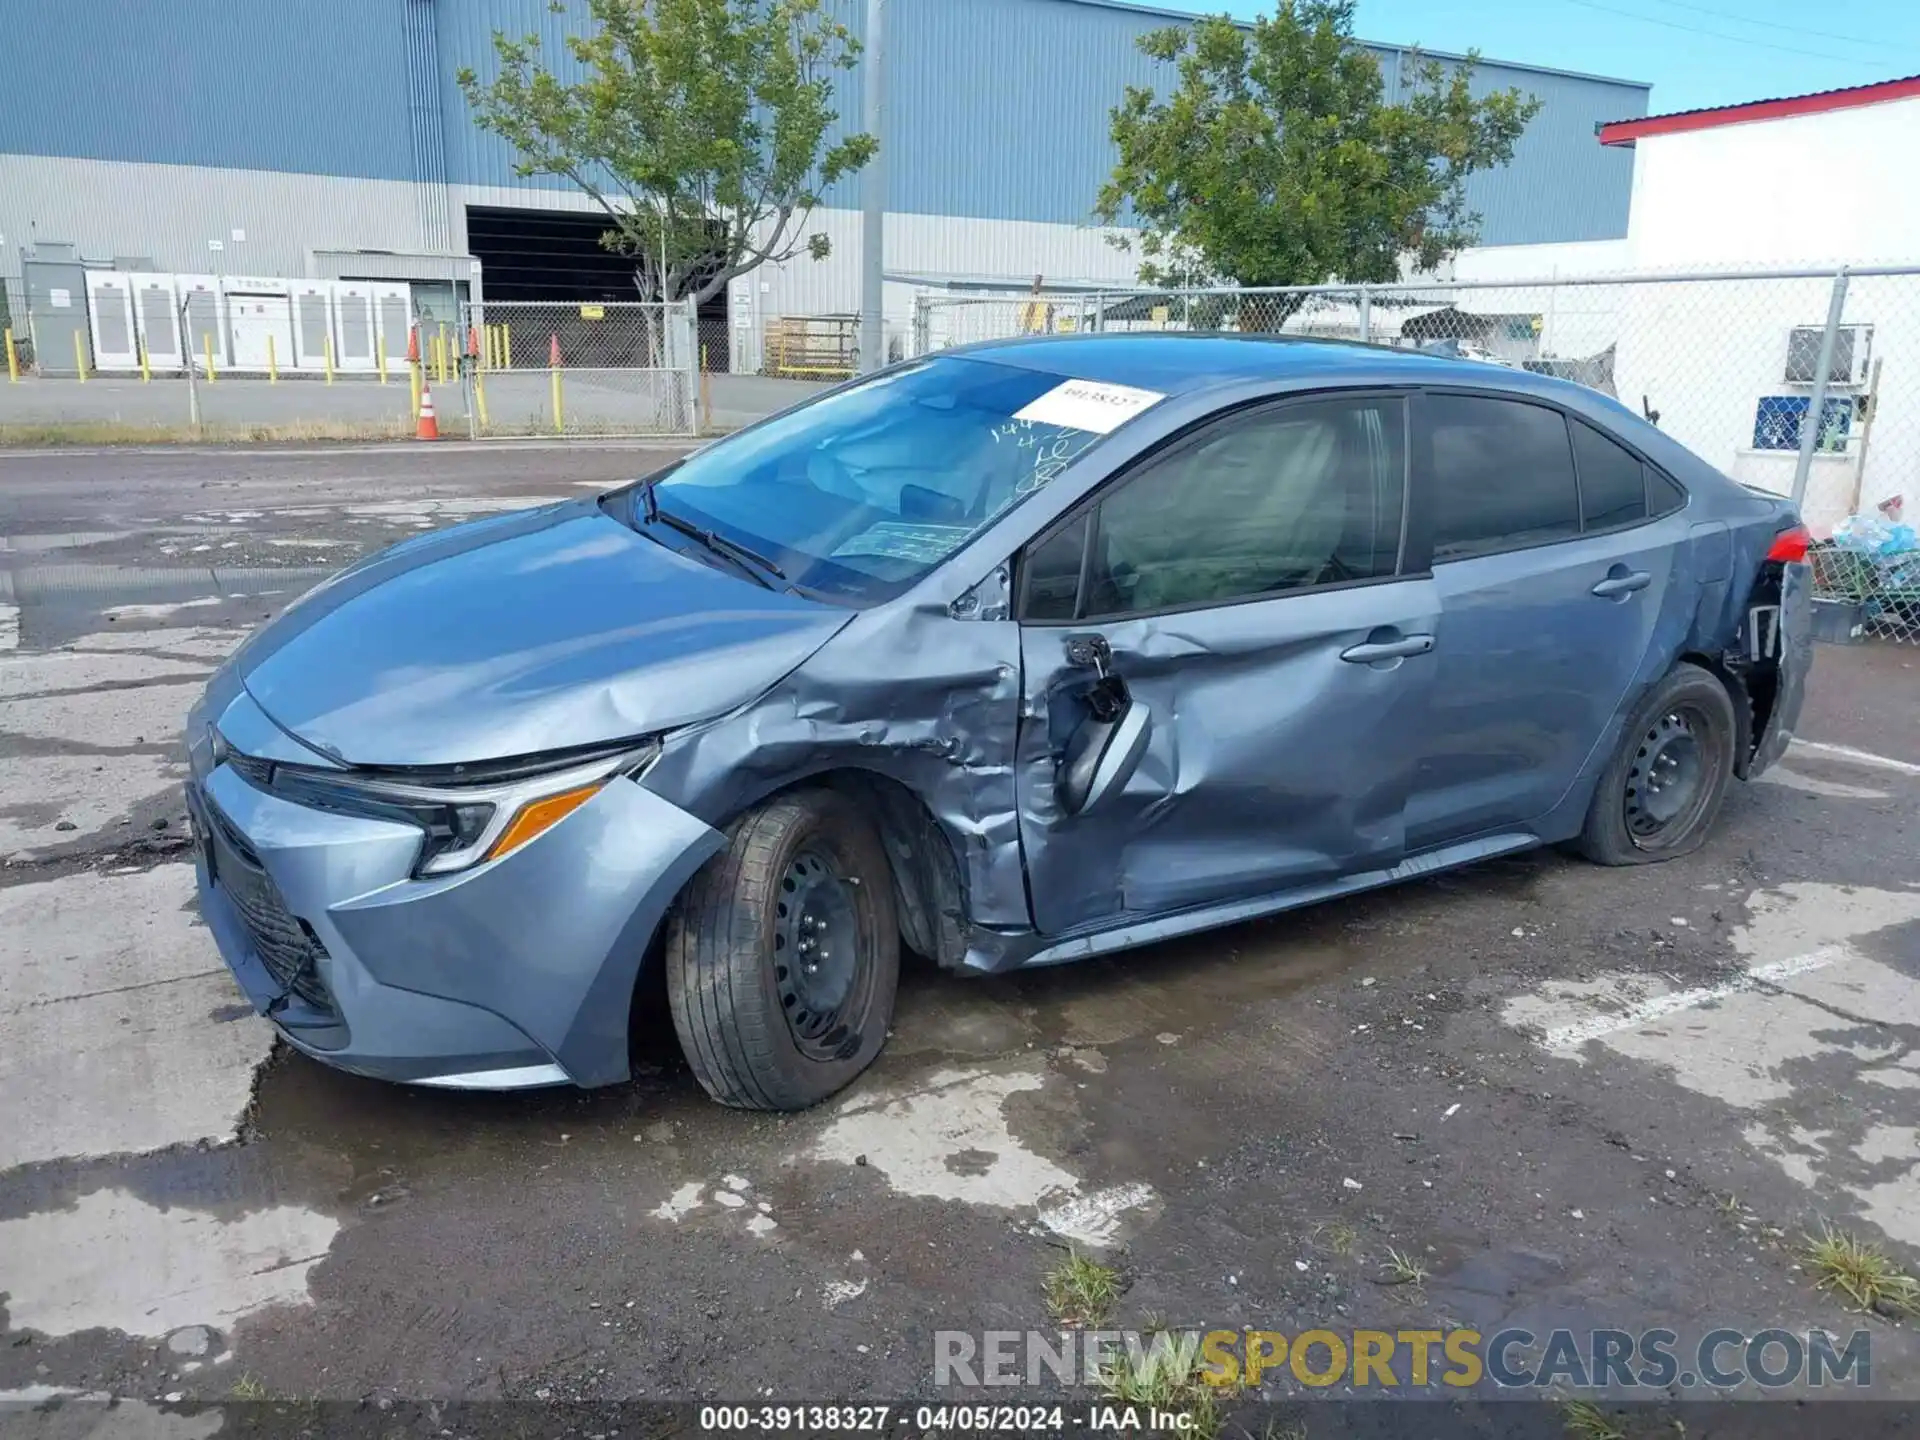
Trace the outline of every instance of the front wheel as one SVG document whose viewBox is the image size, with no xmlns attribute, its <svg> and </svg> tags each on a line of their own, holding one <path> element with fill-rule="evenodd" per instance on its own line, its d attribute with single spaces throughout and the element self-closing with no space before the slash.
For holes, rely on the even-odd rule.
<svg viewBox="0 0 1920 1440">
<path fill-rule="evenodd" d="M 897 989 L 899 937 L 889 866 L 880 840 L 863 811 L 844 795 L 824 788 L 785 795 L 745 815 L 731 827 L 728 846 L 699 871 L 675 907 L 666 938 L 665 963 L 670 1008 L 683 1049 L 699 1082 L 714 1099 L 735 1108 L 786 1111 L 804 1109 L 840 1091 L 871 1064 L 885 1043 Z"/>
<path fill-rule="evenodd" d="M 1615 754 L 1600 779 L 1576 848 L 1590 860 L 1607 865 L 1643 864 L 1672 858 L 1696 850 L 1713 826 L 1733 773 L 1738 730 L 1732 702 L 1721 680 L 1698 666 L 1681 662 L 1652 690 L 1630 714 Z"/>
</svg>

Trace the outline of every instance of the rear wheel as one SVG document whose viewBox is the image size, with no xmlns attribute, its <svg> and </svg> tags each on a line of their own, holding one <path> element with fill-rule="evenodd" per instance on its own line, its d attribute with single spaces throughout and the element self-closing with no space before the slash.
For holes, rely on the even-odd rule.
<svg viewBox="0 0 1920 1440">
<path fill-rule="evenodd" d="M 1640 703 L 1629 718 L 1615 754 L 1597 786 L 1577 849 L 1590 860 L 1607 865 L 1643 864 L 1672 858 L 1698 848 L 1713 825 L 1733 773 L 1738 730 L 1732 702 L 1723 683 L 1701 667 L 1681 662 Z"/>
<path fill-rule="evenodd" d="M 742 817 L 731 829 L 728 846 L 694 876 L 669 922 L 665 953 L 669 1001 L 677 1033 L 695 1076 L 714 1099 L 739 1109 L 796 1110 L 818 1103 L 847 1085 L 871 1064 L 885 1042 L 897 985 L 899 936 L 889 867 L 879 838 L 858 805 L 836 791 L 814 790 L 786 795 Z"/>
</svg>

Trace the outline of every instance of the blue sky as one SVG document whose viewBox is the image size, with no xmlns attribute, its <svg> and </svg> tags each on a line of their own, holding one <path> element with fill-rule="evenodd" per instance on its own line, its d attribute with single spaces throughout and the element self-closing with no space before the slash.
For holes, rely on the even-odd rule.
<svg viewBox="0 0 1920 1440">
<path fill-rule="evenodd" d="M 1913 0 L 1621 0 L 1358 0 L 1355 29 L 1360 38 L 1453 51 L 1475 48 L 1488 57 L 1652 82 L 1651 108 L 1657 113 L 1834 88 L 1920 73 L 1920 4 Z M 1248 17 L 1272 10 L 1267 0 L 1147 0 L 1165 8 Z"/>
</svg>

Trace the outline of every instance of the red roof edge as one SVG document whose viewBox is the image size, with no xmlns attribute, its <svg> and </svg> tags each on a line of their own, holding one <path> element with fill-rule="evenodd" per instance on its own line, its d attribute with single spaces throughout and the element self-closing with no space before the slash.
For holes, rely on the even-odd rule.
<svg viewBox="0 0 1920 1440">
<path fill-rule="evenodd" d="M 1920 96 L 1920 76 L 1912 76 L 1829 91 L 1607 123 L 1599 127 L 1598 138 L 1602 145 L 1618 145 L 1653 136 L 1690 132 L 1738 124 L 1816 114 Z"/>
</svg>

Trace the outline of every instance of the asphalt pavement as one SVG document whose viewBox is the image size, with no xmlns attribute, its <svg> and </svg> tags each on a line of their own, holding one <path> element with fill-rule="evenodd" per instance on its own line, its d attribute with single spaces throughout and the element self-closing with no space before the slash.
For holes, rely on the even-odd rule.
<svg viewBox="0 0 1920 1440">
<path fill-rule="evenodd" d="M 841 1099 L 797 1117 L 729 1113 L 702 1097 L 655 1016 L 635 1083 L 602 1092 L 428 1093 L 342 1076 L 275 1046 L 226 973 L 193 911 L 180 785 L 180 720 L 217 659 L 309 584 L 365 552 L 420 530 L 603 485 L 666 462 L 658 448 L 445 446 L 0 454 L 0 1392 L 342 1399 L 878 1398 L 928 1394 L 936 1333 L 1048 1327 L 1044 1279 L 1070 1249 L 1112 1265 L 1122 1279 L 1112 1323 L 1216 1329 L 1601 1327 L 1869 1332 L 1876 1394 L 1919 1394 L 1908 1328 L 1817 1287 L 1802 1245 L 1828 1223 L 1920 1266 L 1920 646 L 1822 649 L 1800 742 L 1765 782 L 1736 787 L 1706 848 L 1657 868 L 1606 871 L 1553 852 L 1534 853 L 1108 960 L 975 982 L 910 969 L 890 1049 Z"/>
</svg>

